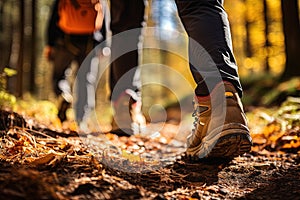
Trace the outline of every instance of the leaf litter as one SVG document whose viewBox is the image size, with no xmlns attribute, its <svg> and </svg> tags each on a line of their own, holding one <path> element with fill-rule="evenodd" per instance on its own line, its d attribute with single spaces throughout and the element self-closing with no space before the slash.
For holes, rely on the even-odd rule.
<svg viewBox="0 0 300 200">
<path fill-rule="evenodd" d="M 259 107 L 248 114 L 249 122 L 254 145 L 251 152 L 230 161 L 216 160 L 190 161 L 184 154 L 185 148 L 185 142 L 177 139 L 178 126 L 171 124 L 152 124 L 148 126 L 163 126 L 162 130 L 150 136 L 139 135 L 128 137 L 119 137 L 115 135 L 95 133 L 89 134 L 78 134 L 73 130 L 59 131 L 48 128 L 31 118 L 27 118 L 19 114 L 4 110 L 0 110 L 0 174 L 0 181 L 1 199 L 116 199 L 260 199 L 270 198 L 275 199 L 294 199 L 300 195 L 300 190 L 298 189 L 300 173 L 299 162 L 299 143 L 300 131 L 299 127 L 300 103 L 299 98 L 290 98 L 278 108 L 267 110 Z"/>
</svg>

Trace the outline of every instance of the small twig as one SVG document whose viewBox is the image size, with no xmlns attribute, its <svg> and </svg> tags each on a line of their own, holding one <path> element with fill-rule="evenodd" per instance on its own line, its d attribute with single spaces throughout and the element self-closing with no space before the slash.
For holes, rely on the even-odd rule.
<svg viewBox="0 0 300 200">
<path fill-rule="evenodd" d="M 19 130 L 19 134 L 23 135 L 23 136 L 27 137 L 34 146 L 36 149 L 36 141 L 34 136 L 30 135 L 30 133 L 29 133 L 25 130 L 23 129 L 25 128 L 15 127 L 15 129 Z"/>
<path fill-rule="evenodd" d="M 40 131 L 37 131 L 32 129 L 26 128 L 21 128 L 24 130 L 38 134 L 43 136 L 46 137 L 53 139 L 56 139 Z"/>
</svg>

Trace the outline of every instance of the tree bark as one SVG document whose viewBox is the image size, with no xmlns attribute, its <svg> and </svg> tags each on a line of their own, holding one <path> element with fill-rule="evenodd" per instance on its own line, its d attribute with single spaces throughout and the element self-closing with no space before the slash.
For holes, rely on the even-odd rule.
<svg viewBox="0 0 300 200">
<path fill-rule="evenodd" d="M 299 56 L 300 48 L 300 30 L 298 8 L 298 0 L 281 0 L 282 13 L 283 17 L 283 28 L 285 39 L 286 64 L 285 69 L 281 77 L 282 80 L 286 80 L 292 77 L 296 76 L 300 76 L 300 60 Z"/>
<path fill-rule="evenodd" d="M 245 52 L 247 57 L 250 58 L 253 56 L 253 49 L 251 41 L 251 35 L 250 30 L 252 22 L 249 21 L 248 16 L 248 11 L 246 8 L 244 16 L 245 20 L 245 27 L 246 31 L 245 42 Z M 244 0 L 244 4 L 248 5 L 247 4 L 247 0 Z"/>
<path fill-rule="evenodd" d="M 24 23 L 25 15 L 25 0 L 20 0 L 20 4 L 19 11 L 20 13 L 19 17 L 20 29 L 19 42 L 20 42 L 19 46 L 19 50 L 17 67 L 17 71 L 16 90 L 16 95 L 17 97 L 21 97 L 23 94 L 23 70 L 24 52 L 23 53 L 24 45 L 24 35 L 25 21 Z"/>
<path fill-rule="evenodd" d="M 266 52 L 265 63 L 265 67 L 264 71 L 268 73 L 270 72 L 269 55 L 270 42 L 269 39 L 269 26 L 268 9 L 267 0 L 263 0 L 264 12 L 265 29 L 265 44 Z"/>
<path fill-rule="evenodd" d="M 35 91 L 35 80 L 36 62 L 36 53 L 37 55 L 36 48 L 36 40 L 37 36 L 36 31 L 36 21 L 37 23 L 36 17 L 36 13 L 37 11 L 36 6 L 37 2 L 36 0 L 32 0 L 31 5 L 31 17 L 32 32 L 31 37 L 32 35 L 31 42 L 31 65 L 30 76 L 30 80 L 29 91 L 32 93 L 36 92 Z"/>
</svg>

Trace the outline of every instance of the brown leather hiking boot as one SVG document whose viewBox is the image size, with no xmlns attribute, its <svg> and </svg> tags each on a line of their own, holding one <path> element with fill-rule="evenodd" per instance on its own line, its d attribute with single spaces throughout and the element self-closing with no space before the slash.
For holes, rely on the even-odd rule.
<svg viewBox="0 0 300 200">
<path fill-rule="evenodd" d="M 116 102 L 113 102 L 114 111 L 115 111 L 112 122 L 112 129 L 110 132 L 120 136 L 127 136 L 135 134 L 139 134 L 143 132 L 146 126 L 146 121 L 141 109 L 142 107 L 142 103 L 141 98 L 139 93 L 133 91 L 128 89 L 122 94 Z"/>
<path fill-rule="evenodd" d="M 193 156 L 200 158 L 210 157 L 217 158 L 231 158 L 250 151 L 252 142 L 247 125 L 247 120 L 243 110 L 241 101 L 233 85 L 228 82 L 218 83 L 209 96 L 205 97 L 196 97 L 194 103 L 195 109 L 193 115 L 195 117 L 194 128 L 188 137 L 187 142 L 188 147 L 186 152 L 188 156 Z"/>
</svg>

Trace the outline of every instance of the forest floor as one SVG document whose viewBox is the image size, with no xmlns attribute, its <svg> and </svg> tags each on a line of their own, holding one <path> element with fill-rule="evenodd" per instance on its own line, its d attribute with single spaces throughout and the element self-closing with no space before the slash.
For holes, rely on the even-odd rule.
<svg viewBox="0 0 300 200">
<path fill-rule="evenodd" d="M 0 151 L 0 199 L 299 199 L 300 195 L 300 120 L 300 101 L 296 98 L 291 98 L 280 107 L 270 109 L 258 108 L 252 109 L 247 113 L 250 123 L 250 128 L 253 139 L 253 146 L 251 152 L 231 160 L 208 160 L 192 161 L 184 156 L 185 144 L 182 139 L 185 133 L 178 137 L 178 125 L 170 124 L 164 124 L 159 132 L 146 136 L 119 137 L 111 134 L 78 134 L 74 131 L 66 129 L 61 132 L 42 125 L 33 119 L 16 113 L 3 110 L 0 111 L 1 144 Z M 162 124 L 151 124 L 148 128 L 153 130 Z"/>
</svg>

